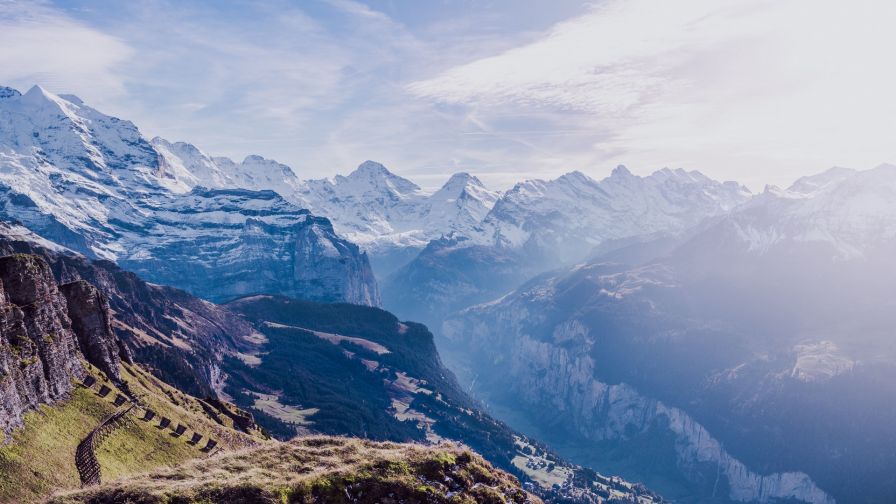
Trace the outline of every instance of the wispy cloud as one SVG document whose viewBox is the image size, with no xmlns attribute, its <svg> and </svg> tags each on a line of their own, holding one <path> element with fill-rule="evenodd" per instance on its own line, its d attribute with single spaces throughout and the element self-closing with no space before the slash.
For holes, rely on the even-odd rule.
<svg viewBox="0 0 896 504">
<path fill-rule="evenodd" d="M 409 91 L 422 98 L 474 108 L 481 114 L 513 114 L 519 118 L 552 112 L 569 127 L 594 131 L 594 140 L 564 153 L 577 152 L 595 163 L 628 162 L 646 169 L 681 164 L 752 182 L 786 179 L 806 170 L 817 170 L 838 162 L 866 166 L 895 157 L 896 151 L 887 132 L 896 104 L 891 98 L 896 78 L 892 65 L 883 64 L 896 41 L 892 28 L 896 15 L 892 2 L 862 1 L 847 4 L 804 0 L 747 2 L 728 0 L 692 0 L 668 2 L 609 0 L 582 16 L 557 24 L 537 41 L 446 70 L 431 78 L 409 84 Z"/>
<path fill-rule="evenodd" d="M 604 0 L 595 5 L 565 0 L 550 3 L 517 1 L 402 3 L 349 0 L 215 2 L 160 0 L 109 3 L 103 0 L 32 2 L 0 0 L 0 83 L 25 88 L 37 82 L 55 91 L 75 93 L 103 111 L 133 120 L 146 134 L 190 141 L 213 154 L 240 157 L 254 152 L 288 163 L 306 177 L 344 172 L 368 157 L 382 161 L 397 171 L 435 181 L 459 169 L 480 173 L 484 180 L 503 187 L 524 176 L 552 177 L 577 168 L 599 177 L 621 162 L 640 173 L 664 166 L 696 168 L 718 178 L 738 179 L 758 187 L 767 182 L 784 184 L 798 175 L 836 164 L 863 167 L 896 159 L 889 123 L 896 112 L 896 73 L 889 61 L 896 39 L 896 4 L 882 0 L 839 2 L 751 0 Z"/>
<path fill-rule="evenodd" d="M 0 83 L 26 88 L 36 83 L 59 92 L 90 88 L 94 91 L 91 97 L 120 96 L 125 92 L 124 85 L 125 76 L 118 72 L 119 66 L 134 54 L 132 48 L 121 39 L 72 20 L 43 2 L 0 1 Z"/>
</svg>

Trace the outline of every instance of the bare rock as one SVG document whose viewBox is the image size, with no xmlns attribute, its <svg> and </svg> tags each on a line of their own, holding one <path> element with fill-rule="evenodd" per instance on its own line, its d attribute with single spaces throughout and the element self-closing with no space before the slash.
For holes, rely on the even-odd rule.
<svg viewBox="0 0 896 504">
<path fill-rule="evenodd" d="M 68 314 L 81 351 L 87 360 L 115 380 L 121 381 L 119 368 L 122 353 L 128 355 L 126 349 L 115 335 L 113 331 L 109 303 L 106 297 L 94 286 L 83 280 L 78 280 L 60 286 L 60 290 L 66 299 L 68 308 Z"/>
<path fill-rule="evenodd" d="M 77 342 L 68 319 L 65 298 L 60 294 L 48 264 L 37 256 L 19 254 L 0 258 L 0 429 L 6 434 L 22 423 L 24 413 L 42 404 L 53 403 L 67 396 L 73 388 L 73 378 L 80 379 L 84 374 Z"/>
</svg>

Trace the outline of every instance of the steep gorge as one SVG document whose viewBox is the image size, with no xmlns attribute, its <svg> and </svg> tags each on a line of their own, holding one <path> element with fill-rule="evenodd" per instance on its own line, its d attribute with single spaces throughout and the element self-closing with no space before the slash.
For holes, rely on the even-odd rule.
<svg viewBox="0 0 896 504">
<path fill-rule="evenodd" d="M 518 306 L 506 307 L 494 315 L 486 305 L 468 311 L 464 317 L 447 322 L 443 328 L 444 335 L 453 344 L 464 345 L 470 358 L 466 365 L 480 371 L 476 375 L 480 389 L 505 392 L 493 400 L 500 404 L 509 404 L 530 423 L 555 432 L 550 440 L 563 453 L 582 463 L 598 465 L 619 462 L 601 458 L 622 442 L 628 452 L 637 453 L 637 443 L 646 443 L 654 449 L 670 455 L 675 468 L 663 467 L 658 473 L 680 473 L 686 481 L 682 495 L 668 497 L 687 499 L 696 494 L 715 502 L 772 502 L 789 499 L 816 504 L 830 504 L 835 502 L 804 473 L 795 471 L 760 474 L 729 454 L 705 427 L 683 410 L 642 394 L 632 385 L 602 382 L 591 352 L 598 338 L 587 326 L 574 320 L 557 324 L 546 341 L 533 338 L 529 330 L 544 327 L 541 315 Z M 578 446 L 577 453 L 564 453 L 563 446 Z M 641 466 L 649 462 L 631 454 Z M 629 478 L 638 476 L 624 473 Z"/>
</svg>

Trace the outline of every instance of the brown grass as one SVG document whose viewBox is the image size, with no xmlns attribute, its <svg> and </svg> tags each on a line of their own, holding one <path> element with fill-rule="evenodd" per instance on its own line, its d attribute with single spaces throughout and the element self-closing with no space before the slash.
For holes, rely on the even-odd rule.
<svg viewBox="0 0 896 504">
<path fill-rule="evenodd" d="M 478 455 L 456 445 L 424 446 L 322 436 L 314 436 L 224 454 L 210 458 L 81 491 L 58 495 L 51 501 L 57 503 L 231 503 L 356 503 L 363 504 L 386 503 L 541 503 L 538 499 L 524 492 L 515 478 L 492 467 Z"/>
</svg>

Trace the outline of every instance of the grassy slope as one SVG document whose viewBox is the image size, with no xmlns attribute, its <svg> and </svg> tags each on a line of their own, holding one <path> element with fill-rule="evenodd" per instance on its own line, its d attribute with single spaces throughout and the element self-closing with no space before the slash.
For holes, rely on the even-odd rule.
<svg viewBox="0 0 896 504">
<path fill-rule="evenodd" d="M 316 436 L 231 453 L 87 490 L 59 496 L 53 501 L 59 503 L 189 502 L 216 503 L 232 502 L 255 503 L 305 503 L 316 502 L 339 503 L 424 502 L 441 503 L 518 503 L 539 501 L 522 490 L 515 478 L 493 468 L 479 456 L 453 445 L 431 447 L 343 438 Z"/>
<path fill-rule="evenodd" d="M 0 503 L 40 501 L 55 490 L 79 488 L 80 480 L 74 463 L 76 446 L 100 421 L 116 409 L 112 403 L 116 389 L 103 399 L 93 391 L 77 386 L 69 400 L 27 414 L 24 427 L 14 433 L 10 442 L 0 447 Z M 133 413 L 98 447 L 97 454 L 105 481 L 163 466 L 174 465 L 204 455 L 199 449 L 186 443 L 186 439 L 169 436 L 170 430 L 162 431 L 156 428 L 158 418 L 151 422 L 139 421 L 140 414 Z M 123 376 L 134 393 L 140 396 L 145 405 L 177 422 L 186 423 L 190 428 L 188 435 L 194 429 L 218 440 L 223 448 L 241 448 L 254 443 L 251 436 L 233 431 L 228 425 L 220 425 L 204 414 L 196 399 L 176 391 L 156 380 L 139 368 L 125 365 L 122 369 Z M 88 366 L 92 374 L 101 382 L 112 386 L 99 371 Z"/>
</svg>

